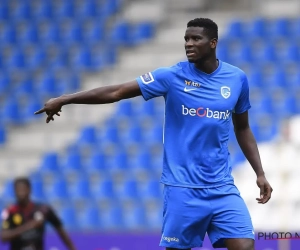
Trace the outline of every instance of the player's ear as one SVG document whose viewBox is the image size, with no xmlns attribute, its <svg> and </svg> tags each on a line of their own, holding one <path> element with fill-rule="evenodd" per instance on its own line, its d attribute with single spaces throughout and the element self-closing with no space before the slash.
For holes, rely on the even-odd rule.
<svg viewBox="0 0 300 250">
<path fill-rule="evenodd" d="M 218 41 L 216 38 L 212 38 L 214 39 L 211 39 L 210 44 L 211 48 L 214 49 L 216 48 Z"/>
</svg>

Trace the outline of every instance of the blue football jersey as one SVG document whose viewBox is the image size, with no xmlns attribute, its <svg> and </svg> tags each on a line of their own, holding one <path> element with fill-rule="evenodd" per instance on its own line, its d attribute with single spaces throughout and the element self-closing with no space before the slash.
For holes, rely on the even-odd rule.
<svg viewBox="0 0 300 250">
<path fill-rule="evenodd" d="M 250 108 L 248 83 L 246 75 L 241 69 L 219 60 L 219 66 L 213 73 L 207 74 L 197 69 L 194 64 L 184 61 L 170 67 L 159 68 L 151 72 L 144 74 L 136 79 L 140 87 L 143 96 L 145 100 L 160 96 L 164 96 L 165 102 L 164 142 L 164 151 L 163 168 L 161 180 L 164 184 L 177 186 L 197 188 L 214 187 L 234 182 L 231 173 L 232 169 L 228 147 L 229 132 L 232 114 L 234 112 L 238 114 L 245 112 Z"/>
</svg>

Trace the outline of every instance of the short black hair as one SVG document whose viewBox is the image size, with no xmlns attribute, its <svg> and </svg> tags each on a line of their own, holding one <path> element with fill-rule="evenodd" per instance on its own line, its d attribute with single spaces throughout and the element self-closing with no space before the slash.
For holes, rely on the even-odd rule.
<svg viewBox="0 0 300 250">
<path fill-rule="evenodd" d="M 208 18 L 196 18 L 192 20 L 191 20 L 187 23 L 187 27 L 202 27 L 204 28 L 206 33 L 210 39 L 218 39 L 218 27 L 216 23 L 210 19 Z"/>
<path fill-rule="evenodd" d="M 15 179 L 14 182 L 14 186 L 15 188 L 18 183 L 22 183 L 28 186 L 28 188 L 31 188 L 31 184 L 30 180 L 26 177 L 19 177 Z"/>
</svg>

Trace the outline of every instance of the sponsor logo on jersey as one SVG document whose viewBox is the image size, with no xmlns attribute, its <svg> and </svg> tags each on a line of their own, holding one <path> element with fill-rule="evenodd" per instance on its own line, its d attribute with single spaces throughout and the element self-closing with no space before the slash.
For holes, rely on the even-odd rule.
<svg viewBox="0 0 300 250">
<path fill-rule="evenodd" d="M 193 116 L 197 116 L 201 118 L 203 117 L 216 119 L 225 120 L 230 119 L 230 114 L 232 113 L 228 110 L 224 111 L 218 111 L 212 110 L 209 108 L 200 107 L 196 108 L 188 108 L 183 105 L 182 106 L 182 115 L 188 116 L 186 115 Z"/>
<path fill-rule="evenodd" d="M 193 81 L 187 80 L 185 80 L 185 85 L 192 87 L 199 88 L 200 88 L 201 84 Z"/>
<path fill-rule="evenodd" d="M 15 225 L 18 225 L 22 223 L 22 218 L 20 214 L 14 214 L 12 219 Z"/>
<path fill-rule="evenodd" d="M 141 76 L 140 77 L 142 81 L 144 84 L 148 84 L 154 81 L 154 78 L 151 72 L 147 72 L 149 73 L 144 74 Z"/>
</svg>

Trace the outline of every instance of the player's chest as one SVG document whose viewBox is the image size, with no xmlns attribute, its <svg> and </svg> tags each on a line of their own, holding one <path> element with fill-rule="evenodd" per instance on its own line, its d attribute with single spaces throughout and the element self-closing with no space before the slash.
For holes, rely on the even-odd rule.
<svg viewBox="0 0 300 250">
<path fill-rule="evenodd" d="M 16 212 L 11 215 L 11 221 L 12 225 L 16 227 L 26 223 L 27 222 L 33 219 L 33 212 L 26 213 L 20 212 Z"/>
<path fill-rule="evenodd" d="M 234 108 L 238 99 L 240 92 L 240 88 L 236 83 L 230 81 L 225 83 L 218 79 L 208 80 L 193 78 L 185 79 L 187 78 L 181 78 L 176 81 L 172 86 L 172 90 L 170 92 L 170 99 L 175 102 L 179 102 L 186 105 L 192 106 L 203 105 L 210 108 L 228 109 L 230 110 Z"/>
</svg>

